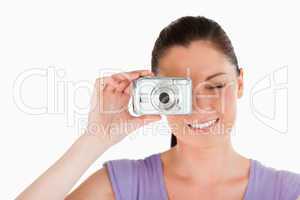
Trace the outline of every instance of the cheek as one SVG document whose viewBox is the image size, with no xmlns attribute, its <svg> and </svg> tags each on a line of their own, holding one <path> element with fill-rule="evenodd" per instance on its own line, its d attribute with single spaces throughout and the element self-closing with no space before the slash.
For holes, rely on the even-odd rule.
<svg viewBox="0 0 300 200">
<path fill-rule="evenodd" d="M 221 112 L 223 116 L 225 122 L 230 122 L 234 123 L 233 122 L 235 119 L 236 112 L 236 108 L 237 94 L 235 86 L 231 86 L 227 88 L 225 88 L 224 95 L 224 96 L 221 101 L 224 101 L 222 102 L 221 103 L 222 107 Z"/>
<path fill-rule="evenodd" d="M 181 134 L 182 133 L 187 130 L 187 128 L 185 124 L 186 120 L 186 117 L 184 116 L 179 116 L 181 115 L 175 116 L 169 115 L 171 116 L 167 116 L 168 126 L 170 127 L 171 131 L 177 135 Z"/>
<path fill-rule="evenodd" d="M 178 116 L 172 115 L 174 116 L 170 115 L 168 116 L 167 117 L 167 118 L 169 125 L 180 126 L 184 124 L 185 118 L 184 116 L 180 116 L 179 114 Z"/>
</svg>

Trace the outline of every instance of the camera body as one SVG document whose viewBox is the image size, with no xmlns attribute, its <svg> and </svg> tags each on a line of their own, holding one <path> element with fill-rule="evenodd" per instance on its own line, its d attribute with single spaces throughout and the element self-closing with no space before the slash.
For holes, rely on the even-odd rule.
<svg viewBox="0 0 300 200">
<path fill-rule="evenodd" d="M 131 102 L 132 106 L 132 110 L 135 115 L 158 114 L 168 115 L 172 115 L 191 114 L 192 110 L 192 81 L 190 78 L 180 77 L 161 77 L 145 76 L 133 81 L 133 90 Z"/>
</svg>

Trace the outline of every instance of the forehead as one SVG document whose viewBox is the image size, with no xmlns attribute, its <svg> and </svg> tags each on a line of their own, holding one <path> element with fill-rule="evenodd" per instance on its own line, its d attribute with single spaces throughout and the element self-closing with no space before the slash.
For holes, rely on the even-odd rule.
<svg viewBox="0 0 300 200">
<path fill-rule="evenodd" d="M 234 73 L 234 68 L 228 60 L 225 55 L 218 51 L 213 45 L 213 44 L 207 41 L 200 41 L 193 41 L 188 47 L 180 46 L 176 46 L 172 47 L 166 51 L 159 61 L 159 74 L 169 76 L 184 76 L 199 77 L 199 76 L 204 78 L 212 74 L 220 72 L 224 72 L 230 75 Z"/>
</svg>

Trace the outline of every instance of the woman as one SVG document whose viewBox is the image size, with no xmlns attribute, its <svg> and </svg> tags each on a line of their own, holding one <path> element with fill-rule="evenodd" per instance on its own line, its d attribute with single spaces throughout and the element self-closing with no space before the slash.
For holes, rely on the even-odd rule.
<svg viewBox="0 0 300 200">
<path fill-rule="evenodd" d="M 154 200 L 179 199 L 194 199 L 267 200 L 295 200 L 300 194 L 300 175 L 289 171 L 277 170 L 263 165 L 258 161 L 244 157 L 234 150 L 231 143 L 230 136 L 236 117 L 236 103 L 243 93 L 243 69 L 238 66 L 238 62 L 230 40 L 222 28 L 214 21 L 201 16 L 196 17 L 188 16 L 178 19 L 162 30 L 155 44 L 152 54 L 152 72 L 145 70 L 114 74 L 108 77 L 102 77 L 96 81 L 86 132 L 80 137 L 60 159 L 20 195 L 17 199 L 36 199 L 40 200 L 69 199 L 115 199 L 119 200 L 148 199 Z M 159 115 L 136 117 L 131 116 L 126 108 L 131 94 L 131 82 L 142 76 L 156 76 L 168 76 L 191 77 L 193 85 L 193 111 L 191 115 L 168 115 L 167 119 L 172 132 L 171 149 L 139 160 L 121 159 L 106 162 L 103 168 L 93 174 L 76 189 L 72 193 L 68 194 L 72 187 L 89 166 L 110 147 L 120 141 L 127 135 L 138 128 L 150 122 L 161 120 Z M 101 112 L 103 111 L 117 111 L 115 112 Z"/>
</svg>

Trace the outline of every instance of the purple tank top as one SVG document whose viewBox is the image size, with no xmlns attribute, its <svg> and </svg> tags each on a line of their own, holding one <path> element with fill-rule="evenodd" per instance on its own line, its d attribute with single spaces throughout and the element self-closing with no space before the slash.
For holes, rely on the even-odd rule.
<svg viewBox="0 0 300 200">
<path fill-rule="evenodd" d="M 153 154 L 143 159 L 134 160 L 128 159 L 111 160 L 104 163 L 108 170 L 109 178 L 112 184 L 112 188 L 115 195 L 116 200 L 167 200 L 168 198 L 164 181 L 162 163 L 159 152 L 158 154 Z M 300 195 L 300 174 L 283 170 L 278 170 L 263 165 L 258 161 L 250 159 L 251 163 L 249 180 L 243 200 L 296 200 Z"/>
</svg>

